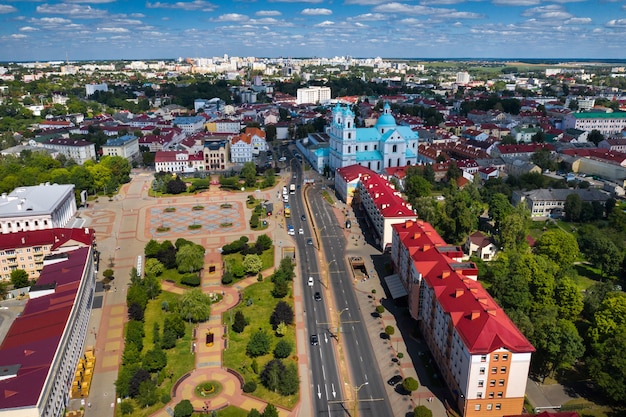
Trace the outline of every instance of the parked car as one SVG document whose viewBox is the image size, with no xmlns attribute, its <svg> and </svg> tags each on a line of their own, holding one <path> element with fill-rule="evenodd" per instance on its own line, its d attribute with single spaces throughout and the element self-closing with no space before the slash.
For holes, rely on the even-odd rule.
<svg viewBox="0 0 626 417">
<path fill-rule="evenodd" d="M 402 376 L 398 375 L 394 375 L 394 376 L 390 378 L 387 382 L 390 386 L 394 386 L 401 382 L 403 380 Z"/>
</svg>

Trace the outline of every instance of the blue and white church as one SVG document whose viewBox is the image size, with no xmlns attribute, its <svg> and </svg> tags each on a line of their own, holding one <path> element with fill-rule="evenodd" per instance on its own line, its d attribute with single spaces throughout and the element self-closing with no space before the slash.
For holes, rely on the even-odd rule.
<svg viewBox="0 0 626 417">
<path fill-rule="evenodd" d="M 331 170 L 357 164 L 381 174 L 387 167 L 399 167 L 407 165 L 413 165 L 417 163 L 419 134 L 407 126 L 397 125 L 396 121 L 392 114 L 389 104 L 385 103 L 382 113 L 374 127 L 366 128 L 357 128 L 355 124 L 355 115 L 349 106 L 342 106 L 338 103 L 332 110 L 332 121 L 327 130 L 329 138 L 329 151 L 328 162 Z"/>
</svg>

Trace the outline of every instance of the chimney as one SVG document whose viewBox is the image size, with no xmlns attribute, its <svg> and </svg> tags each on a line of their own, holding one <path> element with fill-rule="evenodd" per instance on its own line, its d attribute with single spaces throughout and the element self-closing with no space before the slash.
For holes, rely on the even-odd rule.
<svg viewBox="0 0 626 417">
<path fill-rule="evenodd" d="M 421 233 L 417 232 L 415 233 L 414 234 L 413 239 L 416 240 L 420 238 L 421 237 Z"/>
<path fill-rule="evenodd" d="M 445 279 L 449 277 L 450 275 L 450 271 L 443 271 L 442 274 L 442 279 Z"/>
<path fill-rule="evenodd" d="M 409 228 L 413 226 L 413 221 L 411 220 L 407 220 L 405 223 L 405 228 Z"/>
<path fill-rule="evenodd" d="M 494 308 L 488 308 L 487 310 L 486 308 L 486 312 L 490 315 L 492 316 L 496 316 L 496 314 L 497 310 Z"/>
<path fill-rule="evenodd" d="M 476 310 L 472 310 L 474 311 L 471 311 L 470 316 L 469 315 L 470 320 L 474 320 L 479 318 L 480 316 L 480 311 Z"/>
<path fill-rule="evenodd" d="M 455 290 L 454 297 L 454 298 L 458 298 L 460 297 L 464 294 L 464 290 L 462 288 L 458 288 Z"/>
<path fill-rule="evenodd" d="M 425 245 L 422 247 L 422 251 L 424 252 L 427 251 L 432 247 L 429 245 Z"/>
</svg>

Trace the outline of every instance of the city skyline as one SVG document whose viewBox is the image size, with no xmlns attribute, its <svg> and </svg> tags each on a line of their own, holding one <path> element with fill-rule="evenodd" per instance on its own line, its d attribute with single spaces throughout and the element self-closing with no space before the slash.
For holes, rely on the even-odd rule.
<svg viewBox="0 0 626 417">
<path fill-rule="evenodd" d="M 217 1 L 195 0 L 168 1 L 91 0 L 40 1 L 13 0 L 0 4 L 0 39 L 3 45 L 0 49 L 0 61 L 90 60 L 111 59 L 160 59 L 184 57 L 237 56 L 282 57 L 342 56 L 396 58 L 506 58 L 625 59 L 621 47 L 626 39 L 626 4 L 617 1 L 543 0 L 494 0 L 488 1 L 436 0 L 389 2 L 378 0 L 263 0 Z"/>
</svg>

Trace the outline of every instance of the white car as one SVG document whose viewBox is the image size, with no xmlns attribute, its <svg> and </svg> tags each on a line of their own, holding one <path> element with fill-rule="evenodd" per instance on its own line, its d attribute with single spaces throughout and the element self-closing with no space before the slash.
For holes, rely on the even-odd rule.
<svg viewBox="0 0 626 417">
<path fill-rule="evenodd" d="M 286 161 L 286 157 L 282 157 L 278 159 L 280 160 L 278 161 L 282 162 Z"/>
<path fill-rule="evenodd" d="M 298 233 L 301 235 L 305 234 L 304 233 L 303 229 L 301 228 L 300 228 Z"/>
<path fill-rule="evenodd" d="M 311 275 L 308 279 L 308 286 L 312 287 L 314 284 L 314 280 L 312 276 Z"/>
</svg>

